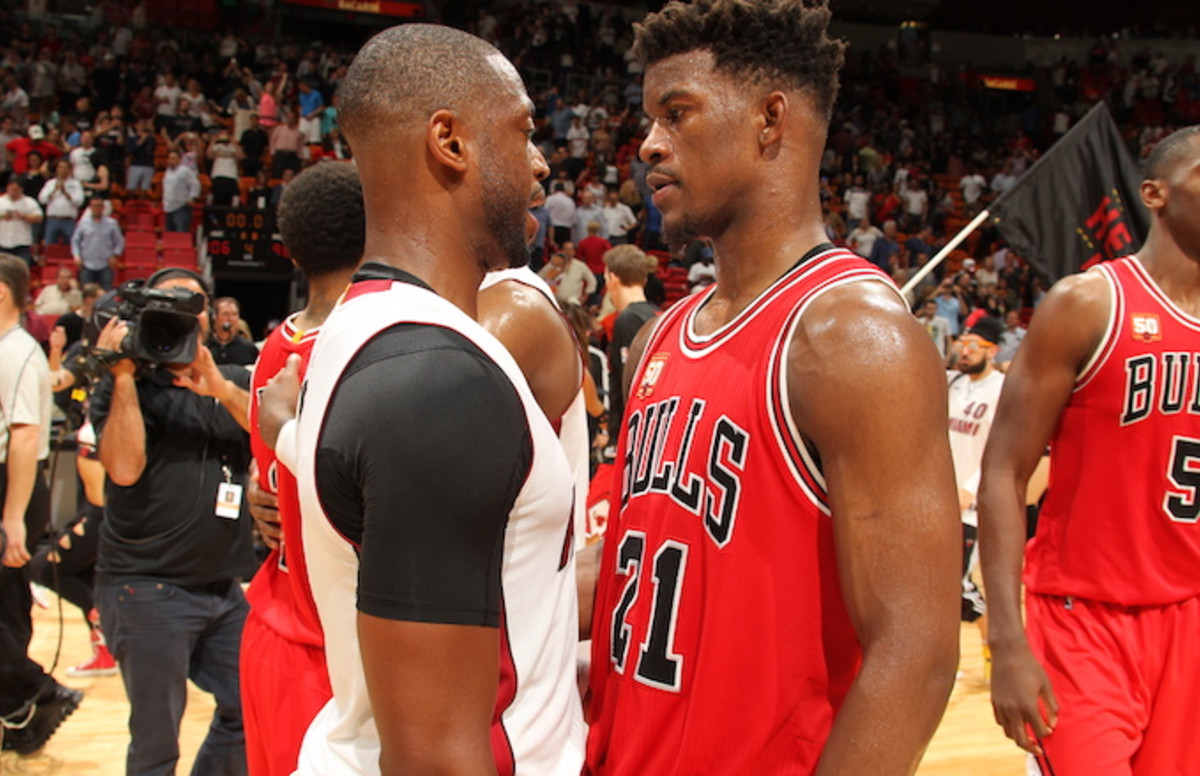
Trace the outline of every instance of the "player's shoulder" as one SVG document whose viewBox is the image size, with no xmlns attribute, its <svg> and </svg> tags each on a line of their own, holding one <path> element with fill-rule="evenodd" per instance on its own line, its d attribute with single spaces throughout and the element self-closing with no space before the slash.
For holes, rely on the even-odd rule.
<svg viewBox="0 0 1200 776">
<path fill-rule="evenodd" d="M 1067 276 L 1059 280 L 1052 286 L 1038 306 L 1029 329 L 1051 326 L 1057 329 L 1087 330 L 1097 332 L 1107 326 L 1108 315 L 1113 303 L 1113 287 L 1108 275 L 1098 270 L 1093 270 Z"/>
</svg>

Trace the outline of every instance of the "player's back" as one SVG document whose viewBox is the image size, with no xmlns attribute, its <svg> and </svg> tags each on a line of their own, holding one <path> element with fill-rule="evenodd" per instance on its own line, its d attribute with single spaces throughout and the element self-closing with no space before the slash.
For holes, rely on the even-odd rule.
<svg viewBox="0 0 1200 776">
<path fill-rule="evenodd" d="M 648 343 L 633 383 L 616 468 L 619 509 L 609 528 L 598 588 L 593 630 L 591 727 L 588 745 L 588 771 L 603 774 L 734 774 L 809 773 L 814 769 L 838 708 L 857 671 L 861 653 L 841 595 L 833 542 L 833 528 L 820 468 L 792 425 L 786 377 L 787 347 L 800 315 L 811 298 L 834 285 L 865 280 L 889 282 L 884 275 L 847 252 L 822 245 L 719 331 L 700 337 L 693 332 L 694 313 L 712 296 L 712 289 L 684 301 L 662 317 Z"/>
<path fill-rule="evenodd" d="M 260 434 L 251 434 L 251 449 L 259 468 L 259 487 L 277 496 L 279 515 L 284 536 L 279 548 L 272 551 L 260 567 L 247 590 L 247 598 L 255 612 L 276 633 L 293 642 L 320 648 L 324 641 L 308 581 L 301 544 L 300 508 L 294 474 L 276 460 L 275 453 L 264 443 Z M 272 377 L 284 368 L 290 355 L 295 353 L 301 356 L 301 377 L 306 369 L 319 328 L 305 331 L 296 328 L 294 314 L 277 327 L 267 338 L 252 377 L 249 417 L 251 427 L 256 429 L 261 391 Z M 294 550 L 289 554 L 289 543 Z"/>
<path fill-rule="evenodd" d="M 1098 266 L 1113 292 L 1109 328 L 1092 361 L 1083 370 L 1051 440 L 1050 484 L 1036 535 L 1028 549 L 1025 582 L 1030 591 L 1050 595 L 1071 596 L 1124 605 L 1156 605 L 1179 601 L 1200 594 L 1200 499 L 1200 321 L 1188 315 L 1166 297 L 1134 256 Z"/>
</svg>

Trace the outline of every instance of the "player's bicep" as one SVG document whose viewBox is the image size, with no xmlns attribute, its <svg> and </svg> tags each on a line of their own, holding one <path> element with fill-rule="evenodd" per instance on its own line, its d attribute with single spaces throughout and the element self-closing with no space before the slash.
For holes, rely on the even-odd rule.
<svg viewBox="0 0 1200 776">
<path fill-rule="evenodd" d="M 1103 277 L 1094 272 L 1064 279 L 1046 296 L 1030 323 L 1030 327 L 1008 370 L 985 451 L 983 466 L 985 474 L 998 467 L 1027 479 L 1038 464 L 1059 417 L 1069 400 L 1081 371 L 1086 368 L 1100 346 L 1110 306 L 1109 287 Z"/>
<path fill-rule="evenodd" d="M 794 337 L 789 356 L 789 396 L 797 426 L 817 449 L 827 485 L 844 599 L 865 647 L 886 635 L 921 627 L 952 641 L 957 639 L 960 538 L 957 499 L 946 429 L 946 393 L 944 373 L 932 343 L 892 292 L 880 284 L 860 284 L 829 292 L 809 307 Z"/>
</svg>

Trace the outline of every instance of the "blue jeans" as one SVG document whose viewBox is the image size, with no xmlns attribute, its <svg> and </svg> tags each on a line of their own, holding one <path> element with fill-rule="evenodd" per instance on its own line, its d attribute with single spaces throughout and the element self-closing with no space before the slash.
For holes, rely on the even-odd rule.
<svg viewBox="0 0 1200 776">
<path fill-rule="evenodd" d="M 178 209 L 166 213 L 165 226 L 165 230 L 171 232 L 187 232 L 191 231 L 192 212 L 192 206 L 189 204 Z"/>
<path fill-rule="evenodd" d="M 209 731 L 192 768 L 193 776 L 244 776 L 247 771 L 239 689 L 238 659 L 241 634 L 248 606 L 237 582 L 203 588 L 177 586 L 164 581 L 143 580 L 97 586 L 97 601 L 103 629 L 112 653 L 119 663 L 131 709 L 129 722 L 131 741 L 127 754 L 127 776 L 173 775 L 179 755 L 178 734 L 187 695 L 187 679 L 215 697 L 216 709 Z"/>
<path fill-rule="evenodd" d="M 47 218 L 45 221 L 45 231 L 44 240 L 46 245 L 58 243 L 69 245 L 75 229 L 76 223 L 75 219 L 63 218 Z"/>
<path fill-rule="evenodd" d="M 101 269 L 91 269 L 84 266 L 79 270 L 79 282 L 81 286 L 88 283 L 96 283 L 106 290 L 111 290 L 113 282 L 113 270 L 108 267 Z"/>
</svg>

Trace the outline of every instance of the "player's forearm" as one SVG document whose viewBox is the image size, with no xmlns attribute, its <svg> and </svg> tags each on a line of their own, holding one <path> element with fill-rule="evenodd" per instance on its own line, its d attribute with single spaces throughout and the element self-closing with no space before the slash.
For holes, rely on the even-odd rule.
<svg viewBox="0 0 1200 776">
<path fill-rule="evenodd" d="M 913 774 L 941 719 L 953 684 L 958 655 L 956 642 L 951 645 L 937 634 L 938 628 L 909 627 L 904 633 L 865 649 L 862 666 L 835 721 L 816 772 L 816 776 L 848 776 L 864 774 L 875 776 L 906 776 Z"/>
<path fill-rule="evenodd" d="M 6 471 L 7 481 L 3 509 L 3 524 L 8 525 L 14 523 L 23 523 L 26 510 L 32 495 L 35 480 L 37 476 L 39 429 L 35 424 L 11 426 L 7 454 Z"/>
<path fill-rule="evenodd" d="M 109 414 L 105 424 L 99 447 L 100 459 L 110 479 L 120 486 L 130 486 L 137 482 L 145 468 L 146 458 L 145 446 L 146 440 L 144 421 L 138 400 L 136 384 L 133 375 L 122 374 L 115 377 Z"/>
<path fill-rule="evenodd" d="M 1014 643 L 1024 643 L 1026 638 L 1021 614 L 1020 599 L 1021 579 L 1026 539 L 1026 523 L 1024 507 L 1025 480 L 999 471 L 991 471 L 982 480 L 979 501 L 979 537 L 981 570 L 988 595 L 988 640 L 992 650 L 1002 650 Z"/>
</svg>

